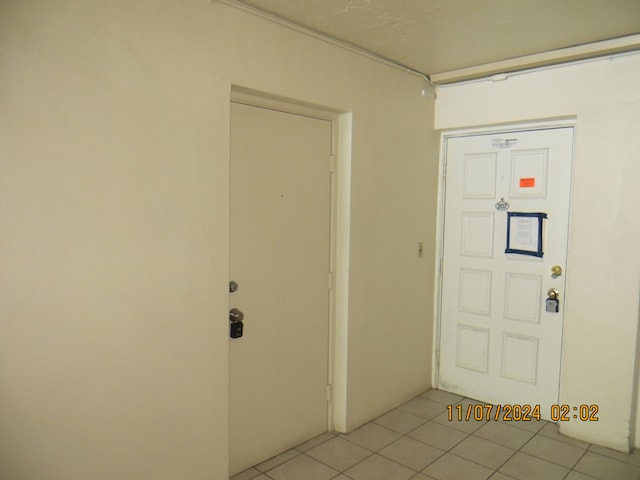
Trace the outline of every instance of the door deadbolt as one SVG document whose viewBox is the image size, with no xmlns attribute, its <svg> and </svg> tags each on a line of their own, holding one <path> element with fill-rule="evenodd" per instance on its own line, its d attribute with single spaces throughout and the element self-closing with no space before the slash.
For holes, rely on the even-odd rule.
<svg viewBox="0 0 640 480">
<path fill-rule="evenodd" d="M 229 292 L 232 293 L 238 291 L 239 287 L 238 283 L 232 280 L 232 281 L 229 282 Z"/>
<path fill-rule="evenodd" d="M 232 308 L 229 312 L 229 318 L 230 322 L 242 322 L 244 318 L 244 313 L 238 309 L 236 308 Z"/>
<path fill-rule="evenodd" d="M 547 293 L 548 297 L 545 302 L 545 308 L 546 312 L 551 313 L 559 313 L 559 301 L 558 297 L 559 293 L 557 289 L 553 288 L 550 288 Z"/>
<path fill-rule="evenodd" d="M 243 312 L 236 308 L 232 308 L 229 312 L 229 318 L 230 322 L 229 326 L 230 330 L 230 337 L 235 339 L 239 338 L 243 336 L 243 331 L 244 327 L 243 322 L 244 316 Z"/>
<path fill-rule="evenodd" d="M 562 275 L 562 267 L 559 265 L 555 265 L 551 267 L 551 273 L 553 277 L 558 277 Z"/>
</svg>

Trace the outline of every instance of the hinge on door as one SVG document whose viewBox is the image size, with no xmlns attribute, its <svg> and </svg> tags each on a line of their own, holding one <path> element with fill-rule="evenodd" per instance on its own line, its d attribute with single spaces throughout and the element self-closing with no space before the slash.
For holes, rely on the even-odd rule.
<svg viewBox="0 0 640 480">
<path fill-rule="evenodd" d="M 335 155 L 330 155 L 330 159 L 329 157 L 330 163 L 330 173 L 334 173 L 335 169 Z"/>
<path fill-rule="evenodd" d="M 328 277 L 328 289 L 333 289 L 334 287 L 334 274 L 333 272 L 329 272 Z"/>
<path fill-rule="evenodd" d="M 435 357 L 436 363 L 436 368 L 440 369 L 439 368 L 440 364 L 440 350 L 439 347 L 436 351 Z"/>
<path fill-rule="evenodd" d="M 326 384 L 326 394 L 327 394 L 326 398 L 328 403 L 331 403 L 332 401 L 332 387 L 329 383 L 327 386 Z"/>
</svg>

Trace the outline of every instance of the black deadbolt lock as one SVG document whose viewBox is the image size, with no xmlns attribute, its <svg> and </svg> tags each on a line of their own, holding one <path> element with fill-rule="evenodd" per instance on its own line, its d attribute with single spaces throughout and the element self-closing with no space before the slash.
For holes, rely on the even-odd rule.
<svg viewBox="0 0 640 480">
<path fill-rule="evenodd" d="M 230 325 L 230 337 L 233 338 L 239 338 L 243 336 L 243 322 L 241 321 L 237 321 L 235 322 L 231 322 Z"/>
</svg>

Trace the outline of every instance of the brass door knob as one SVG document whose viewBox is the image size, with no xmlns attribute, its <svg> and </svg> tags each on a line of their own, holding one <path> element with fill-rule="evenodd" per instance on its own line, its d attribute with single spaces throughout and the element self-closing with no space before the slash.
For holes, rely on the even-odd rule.
<svg viewBox="0 0 640 480">
<path fill-rule="evenodd" d="M 551 272 L 553 277 L 557 277 L 562 275 L 562 267 L 558 265 L 555 265 L 551 267 Z"/>
<path fill-rule="evenodd" d="M 557 299 L 559 294 L 558 290 L 554 288 L 550 288 L 547 293 L 549 299 Z"/>
</svg>

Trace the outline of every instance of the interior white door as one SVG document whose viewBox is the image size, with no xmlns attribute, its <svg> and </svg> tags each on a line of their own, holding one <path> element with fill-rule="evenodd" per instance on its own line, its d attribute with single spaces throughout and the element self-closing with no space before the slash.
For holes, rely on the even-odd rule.
<svg viewBox="0 0 640 480">
<path fill-rule="evenodd" d="M 439 388 L 493 404 L 540 405 L 540 415 L 548 420 L 551 406 L 558 401 L 563 323 L 563 313 L 573 135 L 572 127 L 448 138 L 446 145 L 446 172 L 445 215 L 443 248 Z M 558 312 L 547 312 L 548 289 L 556 289 L 560 295 Z M 508 222 L 508 213 L 545 213 L 546 219 L 513 216 Z M 510 247 L 530 254 L 506 253 L 508 223 Z M 541 242 L 537 232 L 538 222 L 542 222 Z M 535 255 L 540 242 L 543 256 Z"/>
<path fill-rule="evenodd" d="M 331 190 L 330 179 L 331 122 L 264 108 L 232 103 L 231 117 L 230 224 L 230 280 L 237 282 L 239 289 L 230 294 L 230 307 L 240 309 L 245 315 L 243 337 L 230 339 L 230 473 L 235 474 L 327 430 L 328 426 L 327 386 L 328 382 L 330 233 Z"/>
</svg>

